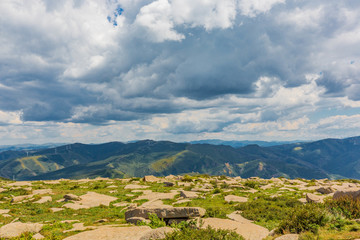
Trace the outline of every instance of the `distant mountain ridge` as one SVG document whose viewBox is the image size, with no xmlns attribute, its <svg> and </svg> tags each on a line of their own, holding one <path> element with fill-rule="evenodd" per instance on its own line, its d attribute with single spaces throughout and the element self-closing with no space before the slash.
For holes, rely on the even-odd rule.
<svg viewBox="0 0 360 240">
<path fill-rule="evenodd" d="M 188 143 L 195 144 L 203 144 L 222 145 L 227 145 L 231 146 L 235 148 L 242 147 L 255 144 L 260 146 L 263 147 L 275 146 L 280 145 L 297 143 L 302 142 L 307 142 L 305 141 L 299 141 L 301 140 L 293 141 L 255 141 L 257 140 L 252 141 L 246 140 L 242 141 L 238 141 L 234 140 L 228 141 L 217 139 L 208 139 L 204 140 L 191 141 Z"/>
<path fill-rule="evenodd" d="M 31 180 L 69 178 L 75 179 L 88 177 L 93 178 L 98 176 L 105 177 L 140 177 L 150 174 L 160 176 L 172 174 L 182 174 L 201 173 L 213 175 L 222 175 L 248 177 L 255 176 L 266 178 L 285 176 L 291 178 L 299 177 L 308 179 L 333 178 L 351 178 L 360 179 L 360 137 L 342 139 L 326 139 L 314 142 L 294 143 L 265 147 L 254 144 L 236 148 L 228 145 L 196 144 L 146 140 L 130 143 L 112 142 L 101 144 L 83 144 L 79 143 L 71 144 L 28 152 L 24 151 L 8 151 L 0 152 L 0 176 L 20 180 Z"/>
</svg>

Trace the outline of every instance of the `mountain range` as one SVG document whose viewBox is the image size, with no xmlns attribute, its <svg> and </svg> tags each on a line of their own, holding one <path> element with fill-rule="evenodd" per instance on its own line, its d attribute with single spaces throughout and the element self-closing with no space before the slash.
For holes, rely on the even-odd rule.
<svg viewBox="0 0 360 240">
<path fill-rule="evenodd" d="M 146 140 L 129 143 L 113 142 L 101 144 L 84 144 L 78 143 L 41 149 L 26 150 L 11 150 L 0 152 L 0 176 L 17 180 L 37 180 L 67 178 L 72 179 L 102 177 L 140 177 L 151 174 L 158 176 L 196 173 L 214 175 L 240 176 L 245 178 L 255 176 L 264 178 L 279 177 L 315 179 L 327 178 L 331 179 L 342 178 L 349 178 L 360 179 L 360 137 L 353 137 L 344 139 L 326 139 L 312 142 L 284 144 L 265 147 L 254 144 L 240 147 L 234 147 L 227 145 L 216 145 L 204 143 L 177 143 L 166 141 L 158 141 Z"/>
</svg>

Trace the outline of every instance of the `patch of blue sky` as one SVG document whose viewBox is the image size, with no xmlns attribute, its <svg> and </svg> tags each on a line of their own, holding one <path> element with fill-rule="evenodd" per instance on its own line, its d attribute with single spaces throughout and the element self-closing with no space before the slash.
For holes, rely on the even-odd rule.
<svg viewBox="0 0 360 240">
<path fill-rule="evenodd" d="M 123 14 L 124 10 L 120 5 L 118 5 L 113 13 L 113 15 L 111 16 L 107 16 L 107 19 L 110 24 L 111 22 L 113 26 L 117 26 L 118 24 L 116 20 L 117 17 Z"/>
<path fill-rule="evenodd" d="M 360 108 L 352 108 L 348 107 L 350 108 L 334 108 L 320 109 L 308 115 L 309 118 L 311 122 L 316 122 L 320 120 L 321 119 L 327 118 L 332 116 L 343 115 L 350 116 L 360 114 Z"/>
</svg>

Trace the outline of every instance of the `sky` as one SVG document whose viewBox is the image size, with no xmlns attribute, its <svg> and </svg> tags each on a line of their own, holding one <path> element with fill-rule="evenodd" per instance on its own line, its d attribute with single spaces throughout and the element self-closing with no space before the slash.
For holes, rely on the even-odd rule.
<svg viewBox="0 0 360 240">
<path fill-rule="evenodd" d="M 314 1 L 292 0 L 38 0 L 0 0 L 0 145 L 27 143 L 71 142 L 98 143 L 112 141 L 129 141 L 143 139 L 166 140 L 178 142 L 205 139 L 282 141 L 293 140 L 314 140 L 326 138 L 342 138 L 360 135 L 360 0 L 320 0 Z"/>
</svg>

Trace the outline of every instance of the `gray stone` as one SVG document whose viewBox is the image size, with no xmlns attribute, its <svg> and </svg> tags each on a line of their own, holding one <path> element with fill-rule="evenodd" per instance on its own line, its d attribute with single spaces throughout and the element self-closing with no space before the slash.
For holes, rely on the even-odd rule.
<svg viewBox="0 0 360 240">
<path fill-rule="evenodd" d="M 64 201 L 76 201 L 80 200 L 80 197 L 76 195 L 72 194 L 66 194 L 62 197 L 66 200 Z"/>
<path fill-rule="evenodd" d="M 314 194 L 308 193 L 306 195 L 306 199 L 308 203 L 314 202 L 315 203 L 322 203 L 324 198 L 324 196 L 319 196 Z"/>
<path fill-rule="evenodd" d="M 360 199 L 360 190 L 350 191 L 342 190 L 344 191 L 336 191 L 333 196 L 333 199 L 336 200 L 343 197 L 350 197 L 354 199 L 355 200 Z"/>
<path fill-rule="evenodd" d="M 334 189 L 330 187 L 321 187 L 317 189 L 316 190 L 316 191 L 322 194 L 329 194 L 334 192 Z"/>
<path fill-rule="evenodd" d="M 149 218 L 149 214 L 155 214 L 160 218 L 164 219 L 185 218 L 190 218 L 201 217 L 205 215 L 206 210 L 202 208 L 198 207 L 170 207 L 168 208 L 139 208 L 131 209 L 125 212 L 125 218 L 126 220 L 133 217 L 142 217 L 147 219 Z"/>
<path fill-rule="evenodd" d="M 184 198 L 198 198 L 198 193 L 189 191 L 180 191 L 180 196 Z"/>
<path fill-rule="evenodd" d="M 26 232 L 35 233 L 36 233 L 40 232 L 43 226 L 43 224 L 37 223 L 28 223 L 15 222 L 8 224 L 1 227 L 0 230 L 0 237 L 3 238 L 10 238 L 17 237 Z"/>
<path fill-rule="evenodd" d="M 139 222 L 150 223 L 150 220 L 146 219 L 142 217 L 130 217 L 132 218 L 128 218 L 127 221 L 127 222 L 137 225 Z"/>
</svg>

